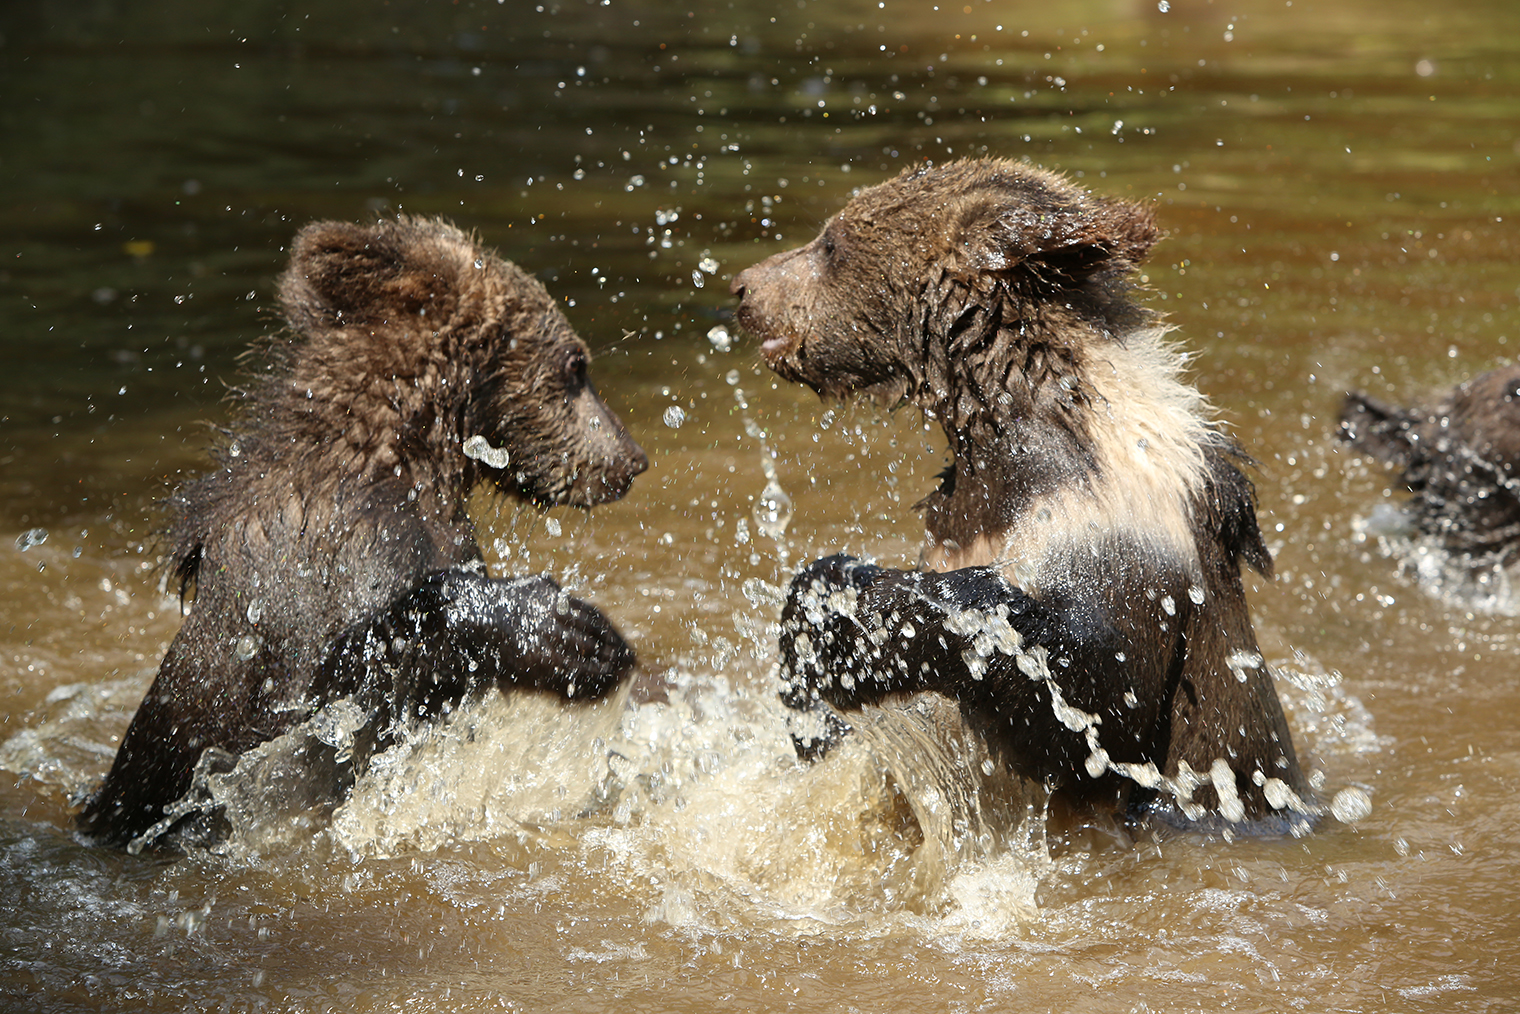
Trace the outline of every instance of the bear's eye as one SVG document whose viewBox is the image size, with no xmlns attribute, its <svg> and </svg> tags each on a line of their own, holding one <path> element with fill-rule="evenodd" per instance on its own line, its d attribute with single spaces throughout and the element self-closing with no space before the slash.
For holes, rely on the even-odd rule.
<svg viewBox="0 0 1520 1014">
<path fill-rule="evenodd" d="M 835 241 L 831 234 L 825 233 L 822 238 L 822 247 L 826 257 L 832 260 L 834 258 L 836 247 Z"/>
</svg>

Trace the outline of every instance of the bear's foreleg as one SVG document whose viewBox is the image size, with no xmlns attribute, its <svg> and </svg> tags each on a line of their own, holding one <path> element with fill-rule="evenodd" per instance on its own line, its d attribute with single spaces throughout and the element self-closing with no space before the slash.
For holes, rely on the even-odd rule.
<svg viewBox="0 0 1520 1014">
<path fill-rule="evenodd" d="M 1093 747 L 1088 734 L 1099 722 L 1087 709 L 1116 710 L 1095 663 L 1112 656 L 1118 633 L 1094 615 L 1041 603 L 1005 580 L 994 568 L 976 567 L 943 573 L 884 569 L 844 556 L 831 556 L 809 565 L 793 580 L 781 620 L 780 648 L 783 703 L 789 708 L 816 716 L 820 721 L 793 723 L 794 746 L 802 760 L 818 759 L 851 728 L 833 708 L 850 711 L 892 695 L 931 691 L 955 700 L 990 726 L 1013 767 L 1025 776 L 1054 784 L 1068 784 L 1081 775 Z"/>
<path fill-rule="evenodd" d="M 462 569 L 434 573 L 373 620 L 347 631 L 330 649 L 312 690 L 316 708 L 350 697 L 368 717 L 355 748 L 356 761 L 386 743 L 395 727 L 449 710 L 465 698 L 488 687 L 538 689 L 572 700 L 605 696 L 636 665 L 633 650 L 603 613 L 587 602 L 567 594 L 548 576 L 496 579 Z"/>
</svg>

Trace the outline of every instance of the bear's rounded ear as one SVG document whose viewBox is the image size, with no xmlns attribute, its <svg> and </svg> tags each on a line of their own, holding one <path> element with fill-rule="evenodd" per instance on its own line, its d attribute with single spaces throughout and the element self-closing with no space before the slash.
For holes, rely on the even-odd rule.
<svg viewBox="0 0 1520 1014">
<path fill-rule="evenodd" d="M 331 221 L 314 222 L 302 228 L 293 241 L 290 262 L 280 281 L 280 299 L 289 323 L 301 332 L 347 324 L 371 324 L 419 315 L 445 317 L 453 312 L 457 266 L 445 254 L 442 231 L 454 231 L 438 223 L 405 220 L 381 222 L 367 226 Z"/>
<path fill-rule="evenodd" d="M 1126 274 L 1144 260 L 1159 236 L 1153 213 L 1148 207 L 1127 201 L 1083 195 L 1082 199 L 1065 204 L 1023 201 L 1013 204 L 990 197 L 964 209 L 957 222 L 953 248 L 959 254 L 960 268 L 969 277 L 1023 270 L 1045 284 L 1079 285 L 1095 274 L 1113 276 Z"/>
</svg>

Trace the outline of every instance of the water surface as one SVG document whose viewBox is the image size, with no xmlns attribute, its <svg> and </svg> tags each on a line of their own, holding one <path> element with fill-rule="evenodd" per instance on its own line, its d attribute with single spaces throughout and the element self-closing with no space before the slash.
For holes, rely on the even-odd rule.
<svg viewBox="0 0 1520 1014">
<path fill-rule="evenodd" d="M 344 4 L 33 5 L 0 13 L 0 602 L 6 619 L 0 653 L 0 992 L 13 1010 L 1095 1010 L 1503 1011 L 1520 988 L 1520 893 L 1514 886 L 1520 764 L 1517 602 L 1504 590 L 1437 594 L 1360 522 L 1399 495 L 1386 471 L 1345 452 L 1330 435 L 1343 389 L 1414 398 L 1505 361 L 1519 344 L 1520 15 L 1506 2 L 993 3 L 863 2 Z M 842 548 L 906 566 L 921 535 L 912 507 L 944 463 L 940 438 L 909 414 L 829 405 L 771 378 L 729 321 L 728 277 L 754 261 L 808 238 L 852 191 L 922 161 L 981 154 L 1030 158 L 1102 191 L 1152 202 L 1168 235 L 1146 270 L 1150 296 L 1197 355 L 1194 377 L 1261 465 L 1255 477 L 1279 576 L 1252 586 L 1257 623 L 1303 757 L 1327 799 L 1349 787 L 1369 794 L 1371 815 L 1290 840 L 1122 842 L 1098 829 L 1041 834 L 1040 803 L 981 770 L 979 751 L 936 712 L 885 721 L 819 767 L 794 763 L 772 680 L 776 586 L 802 562 Z M 544 515 L 481 498 L 482 541 L 500 572 L 548 570 L 611 612 L 670 696 L 571 712 L 532 700 L 492 700 L 395 757 L 325 829 L 270 819 L 213 853 L 135 857 L 88 848 L 70 833 L 70 800 L 98 780 L 180 617 L 153 570 L 154 501 L 195 468 L 249 343 L 276 327 L 272 281 L 301 222 L 401 212 L 448 215 L 542 278 L 598 354 L 593 375 L 654 461 L 623 503 Z M 792 506 L 788 525 L 755 512 L 779 488 Z"/>
</svg>

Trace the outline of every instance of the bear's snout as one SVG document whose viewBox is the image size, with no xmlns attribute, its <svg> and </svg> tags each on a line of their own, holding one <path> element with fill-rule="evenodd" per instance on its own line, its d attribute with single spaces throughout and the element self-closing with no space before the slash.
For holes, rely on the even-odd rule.
<svg viewBox="0 0 1520 1014">
<path fill-rule="evenodd" d="M 805 338 L 801 300 L 815 282 L 800 256 L 809 248 L 805 247 L 777 254 L 740 272 L 730 284 L 730 292 L 740 300 L 735 316 L 741 327 L 761 342 L 761 354 L 773 369 L 799 348 Z"/>
</svg>

